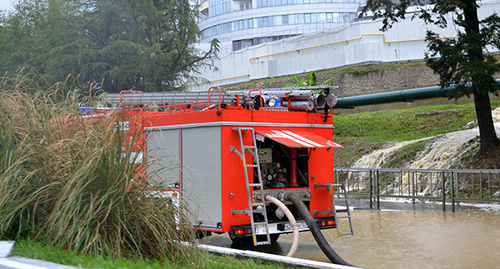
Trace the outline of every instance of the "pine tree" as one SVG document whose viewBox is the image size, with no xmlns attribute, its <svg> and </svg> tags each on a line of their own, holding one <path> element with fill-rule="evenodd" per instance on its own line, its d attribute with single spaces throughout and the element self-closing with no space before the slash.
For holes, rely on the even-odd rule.
<svg viewBox="0 0 500 269">
<path fill-rule="evenodd" d="M 214 41 L 209 51 L 203 53 L 195 49 L 193 45 L 197 40 L 199 30 L 196 24 L 197 10 L 189 4 L 188 0 L 22 0 L 16 6 L 16 11 L 4 19 L 4 28 L 0 28 L 0 39 L 8 38 L 14 42 L 3 54 L 8 56 L 8 65 L 0 68 L 0 72 L 14 72 L 27 65 L 33 67 L 39 72 L 52 76 L 59 80 L 63 80 L 69 75 L 79 76 L 82 82 L 103 82 L 102 88 L 113 93 L 125 89 L 136 89 L 146 91 L 157 91 L 170 90 L 195 79 L 194 75 L 200 67 L 210 65 L 209 60 L 216 56 L 218 49 L 218 42 Z"/>
</svg>

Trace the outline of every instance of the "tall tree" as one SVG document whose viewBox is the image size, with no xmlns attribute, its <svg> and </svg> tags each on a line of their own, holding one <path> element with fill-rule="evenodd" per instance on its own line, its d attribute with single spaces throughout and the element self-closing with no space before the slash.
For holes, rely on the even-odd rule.
<svg viewBox="0 0 500 269">
<path fill-rule="evenodd" d="M 428 30 L 426 38 L 429 51 L 426 55 L 427 64 L 440 78 L 440 86 L 445 87 L 455 83 L 465 94 L 465 87 L 468 83 L 472 84 L 476 113 L 479 127 L 480 139 L 479 155 L 483 157 L 500 151 L 500 142 L 496 134 L 492 118 L 489 92 L 496 92 L 499 88 L 499 84 L 494 81 L 493 74 L 500 69 L 500 65 L 490 54 L 485 53 L 489 45 L 500 49 L 500 39 L 498 35 L 500 28 L 500 19 L 495 13 L 483 20 L 478 19 L 478 2 L 474 0 L 401 0 L 397 1 L 387 0 L 368 0 L 362 11 L 362 16 L 372 11 L 373 19 L 382 18 L 383 25 L 381 30 L 385 31 L 400 19 L 406 19 L 408 7 L 412 6 L 418 10 L 414 14 L 412 11 L 412 18 L 418 17 L 426 22 L 444 28 L 448 26 L 448 20 L 452 21 L 458 32 L 458 39 L 440 39 L 438 34 Z"/>
<path fill-rule="evenodd" d="M 187 0 L 21 0 L 16 7 L 16 12 L 4 20 L 5 29 L 0 29 L 0 40 L 5 32 L 11 32 L 13 37 L 19 39 L 19 46 L 12 46 L 6 54 L 23 56 L 18 58 L 10 57 L 12 65 L 6 68 L 12 72 L 17 67 L 27 65 L 32 66 L 42 73 L 54 76 L 58 79 L 64 79 L 69 75 L 79 75 L 82 81 L 102 81 L 105 90 L 116 92 L 123 89 L 138 89 L 146 91 L 161 91 L 178 87 L 183 83 L 194 80 L 199 67 L 210 64 L 209 60 L 213 58 L 218 50 L 218 42 L 214 41 L 209 52 L 198 51 L 193 45 L 199 33 L 196 21 L 198 15 L 197 10 L 191 6 Z M 20 53 L 29 48 L 29 53 Z M 36 19 L 36 23 L 31 22 Z"/>
</svg>

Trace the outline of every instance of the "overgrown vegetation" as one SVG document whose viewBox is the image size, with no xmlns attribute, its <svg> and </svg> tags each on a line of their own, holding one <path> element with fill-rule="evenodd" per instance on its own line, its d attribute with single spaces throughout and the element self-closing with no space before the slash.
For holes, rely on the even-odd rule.
<svg viewBox="0 0 500 269">
<path fill-rule="evenodd" d="M 201 260 L 195 248 L 181 247 L 175 242 L 194 239 L 191 229 L 177 230 L 174 215 L 179 213 L 170 205 L 169 199 L 153 199 L 140 189 L 145 182 L 137 181 L 131 185 L 141 168 L 141 163 L 134 160 L 138 156 L 132 152 L 133 145 L 140 145 L 137 135 L 116 130 L 119 115 L 114 113 L 102 118 L 85 118 L 79 114 L 76 96 L 68 86 L 72 83 L 52 83 L 48 79 L 34 74 L 0 77 L 0 238 L 4 240 L 17 240 L 28 239 L 63 250 L 114 258 L 133 258 L 141 260 L 184 260 L 197 263 Z"/>
<path fill-rule="evenodd" d="M 347 167 L 362 156 L 372 151 L 383 147 L 387 144 L 424 138 L 447 133 L 477 127 L 475 112 L 473 104 L 460 104 L 456 105 L 448 105 L 426 106 L 415 108 L 378 111 L 353 114 L 339 115 L 335 116 L 333 120 L 334 130 L 334 140 L 345 147 L 336 150 L 335 159 L 337 167 Z M 492 102 L 493 109 L 500 107 L 500 102 Z M 422 142 L 411 147 L 422 148 L 426 142 Z M 416 149 L 406 149 L 405 154 L 409 154 Z"/>
<path fill-rule="evenodd" d="M 307 76 L 307 80 L 305 80 L 296 75 L 292 75 L 295 81 L 295 83 L 286 83 L 284 87 L 286 88 L 295 87 L 317 86 L 317 81 L 315 73 L 311 71 L 312 72 L 309 72 Z M 325 81 L 320 85 L 333 86 L 333 78 L 329 78 L 329 79 Z"/>
</svg>

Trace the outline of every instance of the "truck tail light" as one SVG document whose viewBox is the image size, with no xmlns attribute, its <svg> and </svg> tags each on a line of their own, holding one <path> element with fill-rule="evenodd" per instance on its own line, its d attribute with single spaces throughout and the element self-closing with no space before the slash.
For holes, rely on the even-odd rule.
<svg viewBox="0 0 500 269">
<path fill-rule="evenodd" d="M 317 220 L 317 223 L 320 228 L 332 228 L 336 227 L 335 220 L 333 219 L 320 219 L 322 220 Z"/>
<path fill-rule="evenodd" d="M 249 229 L 235 229 L 234 231 L 234 235 L 238 236 L 239 235 L 243 235 L 250 234 L 251 232 L 251 230 Z"/>
<path fill-rule="evenodd" d="M 239 226 L 235 226 L 231 227 L 230 234 L 231 238 L 238 237 L 243 237 L 248 236 L 252 234 L 251 226 L 249 225 L 241 225 Z"/>
</svg>

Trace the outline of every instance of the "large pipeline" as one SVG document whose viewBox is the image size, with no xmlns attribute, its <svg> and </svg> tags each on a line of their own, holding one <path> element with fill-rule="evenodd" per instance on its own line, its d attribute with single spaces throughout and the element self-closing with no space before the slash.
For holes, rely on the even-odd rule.
<svg viewBox="0 0 500 269">
<path fill-rule="evenodd" d="M 359 106 L 378 104 L 396 102 L 410 102 L 415 100 L 435 98 L 438 97 L 446 97 L 448 98 L 456 96 L 458 90 L 456 84 L 442 89 L 440 86 L 435 86 L 411 89 L 363 95 L 338 98 L 337 97 L 336 104 L 333 108 L 352 108 Z M 470 84 L 468 84 L 464 87 L 468 94 L 472 94 L 472 88 Z"/>
<path fill-rule="evenodd" d="M 330 246 L 323 235 L 320 229 L 312 215 L 310 214 L 309 210 L 300 197 L 292 193 L 285 193 L 283 197 L 284 200 L 292 202 L 301 215 L 305 220 L 309 228 L 320 248 L 332 263 L 338 264 L 342 265 L 353 266 L 341 258 Z"/>
</svg>

